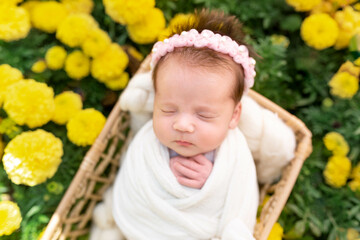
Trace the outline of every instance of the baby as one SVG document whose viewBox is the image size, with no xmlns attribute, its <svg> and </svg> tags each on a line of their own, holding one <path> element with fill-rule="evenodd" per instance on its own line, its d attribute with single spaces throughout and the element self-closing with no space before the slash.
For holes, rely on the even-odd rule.
<svg viewBox="0 0 360 240">
<path fill-rule="evenodd" d="M 234 18 L 215 11 L 202 11 L 195 14 L 194 20 L 186 26 L 181 25 L 174 36 L 155 44 L 152 53 L 153 81 L 155 92 L 153 118 L 139 131 L 130 145 L 123 164 L 114 184 L 114 218 L 121 231 L 129 239 L 253 239 L 252 233 L 255 222 L 258 203 L 258 189 L 254 162 L 244 137 L 237 127 L 241 113 L 241 97 L 254 83 L 255 72 L 254 68 L 255 60 L 249 56 L 249 48 L 243 42 L 243 36 L 240 23 Z"/>
<path fill-rule="evenodd" d="M 185 31 L 182 36 L 172 37 L 171 42 L 167 40 L 158 43 L 154 46 L 152 66 L 156 64 L 153 74 L 155 93 L 153 123 L 155 133 L 162 144 L 170 149 L 170 167 L 181 185 L 196 188 L 201 188 L 210 174 L 215 151 L 220 145 L 224 139 L 228 129 L 233 129 L 237 127 L 241 111 L 241 105 L 240 100 L 246 83 L 246 90 L 252 86 L 255 73 L 254 68 L 255 61 L 248 57 L 248 51 L 242 40 L 243 36 L 240 25 L 235 18 L 225 16 L 218 13 L 208 13 L 202 12 L 197 17 L 197 29 L 203 32 L 199 35 L 212 42 L 206 45 L 200 42 L 193 42 L 199 32 L 193 29 L 194 26 L 187 26 L 177 30 L 180 33 Z M 240 47 L 243 52 L 239 55 L 235 56 Z M 244 68 L 248 76 L 244 79 Z M 238 40 L 241 46 L 231 40 Z M 205 159 L 206 152 L 210 159 Z M 220 33 L 217 37 L 214 32 Z"/>
</svg>

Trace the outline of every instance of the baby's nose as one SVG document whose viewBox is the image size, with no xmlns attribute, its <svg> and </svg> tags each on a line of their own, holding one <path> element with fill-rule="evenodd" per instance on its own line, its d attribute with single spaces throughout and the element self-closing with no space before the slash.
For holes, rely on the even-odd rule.
<svg viewBox="0 0 360 240">
<path fill-rule="evenodd" d="M 186 132 L 190 133 L 194 132 L 195 128 L 193 122 L 192 124 L 191 117 L 189 116 L 179 116 L 174 123 L 173 126 L 174 129 L 181 132 Z"/>
</svg>

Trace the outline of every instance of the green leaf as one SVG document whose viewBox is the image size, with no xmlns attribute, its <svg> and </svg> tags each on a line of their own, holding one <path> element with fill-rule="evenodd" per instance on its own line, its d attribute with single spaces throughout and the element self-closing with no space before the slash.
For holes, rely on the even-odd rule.
<svg viewBox="0 0 360 240">
<path fill-rule="evenodd" d="M 38 218 L 38 221 L 41 223 L 45 223 L 45 224 L 49 222 L 50 218 L 48 216 L 44 215 L 40 215 Z"/>
<path fill-rule="evenodd" d="M 314 224 L 319 227 L 320 227 L 322 226 L 322 222 L 314 215 L 310 213 L 308 216 L 310 221 L 308 221 Z"/>
<path fill-rule="evenodd" d="M 290 203 L 288 203 L 287 206 L 290 210 L 294 212 L 298 217 L 302 218 L 304 214 L 304 212 L 298 207 L 294 204 Z"/>
<path fill-rule="evenodd" d="M 289 231 L 284 234 L 284 238 L 287 239 L 297 239 L 302 238 L 304 233 L 306 229 L 306 221 L 304 220 L 300 220 L 295 223 L 295 224 Z"/>
<path fill-rule="evenodd" d="M 359 135 L 360 133 L 360 127 L 359 127 L 354 131 L 354 135 Z"/>
<path fill-rule="evenodd" d="M 31 217 L 39 212 L 40 212 L 41 208 L 41 206 L 37 205 L 34 206 L 26 213 L 25 218 L 31 218 Z"/>
<path fill-rule="evenodd" d="M 347 213 L 349 217 L 349 218 L 353 218 L 356 214 L 360 212 L 360 206 L 358 205 L 356 206 L 355 206 L 347 212 Z"/>
<path fill-rule="evenodd" d="M 307 71 L 312 68 L 316 65 L 316 59 L 315 59 L 311 57 L 300 57 L 296 59 L 295 60 L 296 68 L 299 70 L 303 70 Z"/>
<path fill-rule="evenodd" d="M 309 226 L 311 231 L 316 237 L 320 237 L 321 235 L 321 229 L 317 226 L 313 222 L 309 221 Z"/>
<path fill-rule="evenodd" d="M 306 229 L 306 222 L 305 220 L 301 220 L 296 222 L 294 227 L 295 231 L 300 237 L 303 236 L 304 233 Z"/>
<path fill-rule="evenodd" d="M 333 228 L 330 233 L 327 239 L 328 240 L 336 240 L 336 228 Z"/>
<path fill-rule="evenodd" d="M 302 22 L 302 17 L 296 14 L 292 14 L 292 15 L 287 16 L 284 20 L 280 22 L 280 28 L 283 30 L 292 32 L 296 31 L 301 28 L 300 27 Z"/>
</svg>

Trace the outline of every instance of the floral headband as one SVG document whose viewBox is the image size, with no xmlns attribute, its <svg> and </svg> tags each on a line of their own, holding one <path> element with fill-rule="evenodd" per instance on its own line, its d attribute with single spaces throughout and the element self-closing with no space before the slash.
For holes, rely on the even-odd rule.
<svg viewBox="0 0 360 240">
<path fill-rule="evenodd" d="M 239 64 L 243 67 L 245 76 L 244 81 L 244 92 L 245 92 L 254 85 L 254 78 L 256 74 L 255 70 L 255 66 L 256 62 L 253 58 L 249 57 L 249 53 L 247 47 L 244 45 L 240 45 L 233 40 L 227 36 L 221 36 L 220 34 L 216 34 L 209 30 L 203 30 L 200 34 L 196 29 L 192 29 L 189 31 L 183 31 L 180 35 L 176 34 L 169 38 L 162 41 L 158 41 L 154 46 L 152 50 L 152 54 L 151 67 L 154 68 L 160 58 L 173 51 L 174 51 L 174 48 L 187 47 L 193 47 L 199 48 L 206 47 L 215 51 L 231 56 L 235 62 Z"/>
</svg>

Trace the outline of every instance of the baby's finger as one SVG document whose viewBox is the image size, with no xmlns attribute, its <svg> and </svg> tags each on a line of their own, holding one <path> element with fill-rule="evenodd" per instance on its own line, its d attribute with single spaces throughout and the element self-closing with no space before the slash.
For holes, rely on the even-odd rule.
<svg viewBox="0 0 360 240">
<path fill-rule="evenodd" d="M 175 162 L 174 164 L 174 168 L 178 173 L 187 178 L 193 179 L 198 177 L 198 173 L 192 169 L 187 167 L 186 164 L 187 161 L 183 161 L 185 162 Z"/>
<path fill-rule="evenodd" d="M 176 166 L 174 166 L 177 161 L 176 159 L 171 159 L 170 162 L 170 168 L 173 173 L 175 176 L 175 177 L 182 176 L 175 167 Z"/>
<path fill-rule="evenodd" d="M 187 187 L 199 189 L 203 186 L 203 183 L 202 183 L 197 180 L 190 179 L 183 177 L 179 176 L 181 177 L 177 177 L 178 182 L 182 185 Z"/>
<path fill-rule="evenodd" d="M 202 165 L 197 162 L 193 159 L 184 159 L 180 161 L 177 162 L 187 168 L 192 170 L 196 172 L 199 172 L 200 168 L 201 170 Z"/>
<path fill-rule="evenodd" d="M 207 165 L 208 163 L 212 163 L 202 154 L 198 154 L 200 155 L 197 155 L 191 158 L 193 159 L 198 163 L 201 165 Z"/>
</svg>

